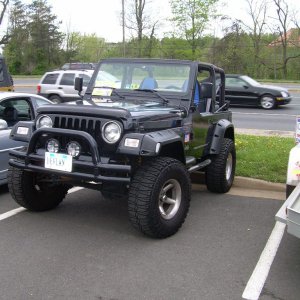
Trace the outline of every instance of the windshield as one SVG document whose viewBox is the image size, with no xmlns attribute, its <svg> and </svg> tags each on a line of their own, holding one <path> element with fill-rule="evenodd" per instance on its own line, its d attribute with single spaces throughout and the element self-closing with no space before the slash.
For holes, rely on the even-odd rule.
<svg viewBox="0 0 300 300">
<path fill-rule="evenodd" d="M 252 78 L 246 75 L 241 76 L 242 80 L 243 79 L 251 85 L 254 86 L 260 86 L 261 84 Z"/>
<path fill-rule="evenodd" d="M 162 99 L 165 95 L 177 93 L 179 94 L 187 91 L 188 81 L 190 70 L 190 65 L 177 63 L 143 62 L 132 62 L 128 61 L 120 62 L 121 61 L 114 62 L 108 61 L 110 62 L 102 62 L 94 83 L 92 94 L 94 96 L 110 96 L 115 90 L 116 94 L 123 92 L 133 92 L 129 95 L 133 95 L 138 92 L 141 97 L 145 94 L 145 98 L 149 96 L 150 93 L 142 93 L 148 91 L 153 91 L 158 92 L 153 94 Z"/>
</svg>

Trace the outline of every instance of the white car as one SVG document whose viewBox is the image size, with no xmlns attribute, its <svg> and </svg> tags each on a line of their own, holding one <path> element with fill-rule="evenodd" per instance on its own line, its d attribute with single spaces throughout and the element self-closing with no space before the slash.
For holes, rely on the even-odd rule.
<svg viewBox="0 0 300 300">
<path fill-rule="evenodd" d="M 41 79 L 37 87 L 37 94 L 45 97 L 56 103 L 71 101 L 81 99 L 74 87 L 75 79 L 77 77 L 83 77 L 83 93 L 84 93 L 93 73 L 93 70 L 58 70 L 56 71 L 46 72 Z"/>
</svg>

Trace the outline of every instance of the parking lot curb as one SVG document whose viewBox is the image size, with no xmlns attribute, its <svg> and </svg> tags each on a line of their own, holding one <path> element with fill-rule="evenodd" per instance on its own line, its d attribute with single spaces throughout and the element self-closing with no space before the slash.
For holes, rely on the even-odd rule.
<svg viewBox="0 0 300 300">
<path fill-rule="evenodd" d="M 233 185 L 231 189 L 228 194 L 232 195 L 248 197 L 263 198 L 267 199 L 280 200 L 285 200 L 285 192 L 286 186 L 282 183 L 275 183 L 262 180 L 258 179 L 250 178 L 246 177 L 236 176 L 234 180 Z M 192 173 L 191 178 L 193 185 L 193 190 L 206 190 L 205 182 L 205 178 L 204 173 Z"/>
<path fill-rule="evenodd" d="M 233 186 L 236 187 L 243 187 L 248 189 L 263 190 L 268 190 L 273 191 L 284 192 L 285 190 L 286 185 L 282 183 L 275 183 L 262 180 L 258 179 L 243 177 L 237 176 L 235 178 Z"/>
<path fill-rule="evenodd" d="M 235 133 L 238 134 L 248 135 L 263 136 L 267 136 L 286 137 L 295 138 L 295 133 L 294 131 L 290 131 L 272 130 L 254 129 L 236 128 L 235 129 Z"/>
</svg>

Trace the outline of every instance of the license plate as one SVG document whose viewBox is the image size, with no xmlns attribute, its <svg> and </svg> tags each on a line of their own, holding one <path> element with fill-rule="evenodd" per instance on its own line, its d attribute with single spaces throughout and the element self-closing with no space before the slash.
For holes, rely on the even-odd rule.
<svg viewBox="0 0 300 300">
<path fill-rule="evenodd" d="M 70 172 L 72 171 L 72 156 L 65 154 L 59 153 L 55 153 L 45 152 L 45 168 L 46 168 L 63 171 Z"/>
</svg>

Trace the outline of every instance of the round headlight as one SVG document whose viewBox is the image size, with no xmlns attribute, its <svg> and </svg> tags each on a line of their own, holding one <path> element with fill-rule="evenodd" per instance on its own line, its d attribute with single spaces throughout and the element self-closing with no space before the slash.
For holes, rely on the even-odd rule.
<svg viewBox="0 0 300 300">
<path fill-rule="evenodd" d="M 52 120 L 49 116 L 45 115 L 44 115 L 40 117 L 39 117 L 36 123 L 36 127 L 39 128 L 52 128 L 53 124 Z"/>
<path fill-rule="evenodd" d="M 57 153 L 59 150 L 59 146 L 60 146 L 58 141 L 55 139 L 49 139 L 46 143 L 46 150 L 51 153 Z"/>
<path fill-rule="evenodd" d="M 79 143 L 74 141 L 71 141 L 71 142 L 67 144 L 67 151 L 70 156 L 75 157 L 79 156 L 81 149 L 81 147 Z"/>
<path fill-rule="evenodd" d="M 102 128 L 102 136 L 104 140 L 108 143 L 112 144 L 117 142 L 120 139 L 122 130 L 121 129 L 120 125 L 117 123 L 112 121 L 104 124 L 104 125 Z"/>
</svg>

